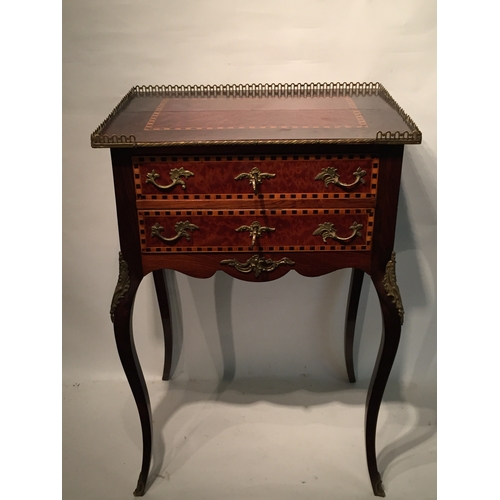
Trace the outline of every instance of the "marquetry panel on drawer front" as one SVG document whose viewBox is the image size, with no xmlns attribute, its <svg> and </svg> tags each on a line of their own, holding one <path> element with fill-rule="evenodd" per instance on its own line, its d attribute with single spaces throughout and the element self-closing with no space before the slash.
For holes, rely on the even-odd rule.
<svg viewBox="0 0 500 500">
<path fill-rule="evenodd" d="M 238 252 L 261 251 L 273 252 L 326 251 L 370 251 L 373 229 L 374 209 L 327 209 L 323 210 L 309 209 L 285 210 L 170 210 L 138 211 L 139 219 L 142 253 L 201 252 Z M 252 247 L 252 231 L 258 233 Z"/>
<path fill-rule="evenodd" d="M 177 157 L 133 157 L 136 195 L 138 200 L 225 200 L 252 199 L 258 195 L 264 199 L 294 198 L 317 199 L 363 199 L 375 197 L 377 189 L 379 158 L 371 155 L 354 155 L 292 156 L 259 156 Z M 252 177 L 257 178 L 255 189 L 252 184 Z"/>
</svg>

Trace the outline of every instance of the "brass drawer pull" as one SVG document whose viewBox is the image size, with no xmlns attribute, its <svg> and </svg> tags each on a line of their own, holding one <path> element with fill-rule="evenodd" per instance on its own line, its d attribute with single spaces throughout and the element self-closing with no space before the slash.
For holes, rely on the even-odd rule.
<svg viewBox="0 0 500 500">
<path fill-rule="evenodd" d="M 253 249 L 256 242 L 257 238 L 259 238 L 263 232 L 271 232 L 275 231 L 275 228 L 265 227 L 267 226 L 261 226 L 258 221 L 254 221 L 250 226 L 244 225 L 236 229 L 237 232 L 249 231 L 252 239 L 250 248 Z"/>
<path fill-rule="evenodd" d="M 186 170 L 182 167 L 178 168 L 172 169 L 170 171 L 171 184 L 167 185 L 160 185 L 155 181 L 161 176 L 154 169 L 146 175 L 146 183 L 150 183 L 160 189 L 164 190 L 168 190 L 177 185 L 181 185 L 184 190 L 186 187 L 186 182 L 180 178 L 183 177 L 187 178 L 195 175 L 190 171 Z"/>
<path fill-rule="evenodd" d="M 346 242 L 351 240 L 357 236 L 361 236 L 360 230 L 363 228 L 363 225 L 356 222 L 353 223 L 349 229 L 353 230 L 352 234 L 347 237 L 343 238 L 337 235 L 337 231 L 332 223 L 328 222 L 319 225 L 317 229 L 313 233 L 314 236 L 321 235 L 324 242 L 329 238 L 339 241 Z"/>
<path fill-rule="evenodd" d="M 340 182 L 340 176 L 338 173 L 338 169 L 334 167 L 328 167 L 323 169 L 315 178 L 315 180 L 324 180 L 326 187 L 330 184 L 334 184 L 345 188 L 349 188 L 354 186 L 359 183 L 365 183 L 363 178 L 366 174 L 366 171 L 358 167 L 356 171 L 352 173 L 355 178 L 356 176 L 356 180 L 350 184 L 347 184 Z"/>
<path fill-rule="evenodd" d="M 293 265 L 296 263 L 285 257 L 277 261 L 274 261 L 269 258 L 267 259 L 258 255 L 254 255 L 243 263 L 241 263 L 235 259 L 230 259 L 222 260 L 220 264 L 231 266 L 243 273 L 249 273 L 253 271 L 257 278 L 263 271 L 270 272 L 274 270 L 281 265 Z"/>
<path fill-rule="evenodd" d="M 261 184 L 264 179 L 274 178 L 277 174 L 267 173 L 261 173 L 257 167 L 255 167 L 248 173 L 242 173 L 235 177 L 235 180 L 249 179 L 249 181 L 252 186 L 253 190 L 256 195 L 257 192 L 257 186 Z"/>
<path fill-rule="evenodd" d="M 189 242 L 191 238 L 190 230 L 191 231 L 199 229 L 199 227 L 193 224 L 188 221 L 180 222 L 175 223 L 175 230 L 177 234 L 170 238 L 166 238 L 160 234 L 164 229 L 159 223 L 153 224 L 151 232 L 151 237 L 156 237 L 165 242 L 170 243 L 175 242 L 184 236 Z"/>
</svg>

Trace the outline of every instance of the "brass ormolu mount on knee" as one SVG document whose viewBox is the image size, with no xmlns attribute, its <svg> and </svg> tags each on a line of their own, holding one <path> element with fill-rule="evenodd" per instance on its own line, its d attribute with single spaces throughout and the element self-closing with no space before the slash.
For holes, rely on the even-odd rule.
<svg viewBox="0 0 500 500">
<path fill-rule="evenodd" d="M 401 320 L 401 326 L 404 321 L 404 310 L 402 302 L 399 288 L 397 284 L 395 268 L 396 261 L 395 259 L 396 255 L 393 251 L 391 257 L 386 266 L 386 271 L 382 282 L 388 296 L 393 298 L 393 302 L 396 306 L 399 315 Z"/>
<path fill-rule="evenodd" d="M 113 296 L 110 311 L 111 320 L 114 324 L 114 314 L 117 306 L 120 301 L 126 294 L 130 287 L 130 280 L 128 266 L 127 262 L 123 259 L 122 252 L 119 252 L 119 275 L 118 280 Z"/>
</svg>

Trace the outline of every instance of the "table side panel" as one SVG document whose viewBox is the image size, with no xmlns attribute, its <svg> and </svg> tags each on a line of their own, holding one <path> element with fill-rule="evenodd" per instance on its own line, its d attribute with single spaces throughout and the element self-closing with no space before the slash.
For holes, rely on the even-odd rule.
<svg viewBox="0 0 500 500">
<path fill-rule="evenodd" d="M 397 214 L 399 197 L 404 145 L 396 145 L 385 149 L 385 154 L 380 156 L 379 182 L 376 206 L 376 215 L 374 225 L 374 237 L 372 241 L 372 269 L 384 269 L 391 257 L 394 247 Z"/>
<path fill-rule="evenodd" d="M 111 149 L 111 153 L 116 204 L 120 246 L 120 250 L 124 259 L 128 266 L 130 274 L 135 277 L 142 277 L 143 273 L 142 266 L 139 226 L 135 195 L 133 171 L 130 153 L 125 149 Z"/>
</svg>

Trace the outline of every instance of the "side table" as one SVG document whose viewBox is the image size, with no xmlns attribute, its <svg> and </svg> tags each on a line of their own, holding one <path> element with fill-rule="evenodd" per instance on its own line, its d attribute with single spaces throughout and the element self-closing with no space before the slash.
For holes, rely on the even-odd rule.
<svg viewBox="0 0 500 500">
<path fill-rule="evenodd" d="M 120 241 L 119 278 L 112 301 L 111 312 L 118 352 L 139 411 L 143 441 L 142 466 L 135 495 L 144 496 L 152 455 L 152 426 L 149 396 L 134 345 L 131 325 L 134 299 L 142 278 L 152 271 L 158 297 L 165 342 L 164 380 L 170 377 L 172 353 L 172 332 L 167 289 L 162 269 L 170 269 L 204 279 L 221 269 L 233 277 L 254 282 L 274 280 L 293 270 L 305 276 L 318 276 L 343 268 L 352 268 L 345 328 L 345 360 L 349 381 L 354 383 L 353 346 L 357 310 L 364 273 L 370 276 L 379 298 L 383 321 L 383 336 L 367 396 L 365 423 L 365 440 L 368 469 L 374 495 L 385 496 L 377 466 L 375 442 L 377 419 L 382 398 L 398 347 L 404 313 L 395 273 L 394 239 L 404 144 L 420 144 L 421 132 L 380 83 L 323 83 L 319 84 L 263 84 L 211 86 L 134 86 L 90 137 L 92 148 L 110 148 L 112 163 Z"/>
</svg>

